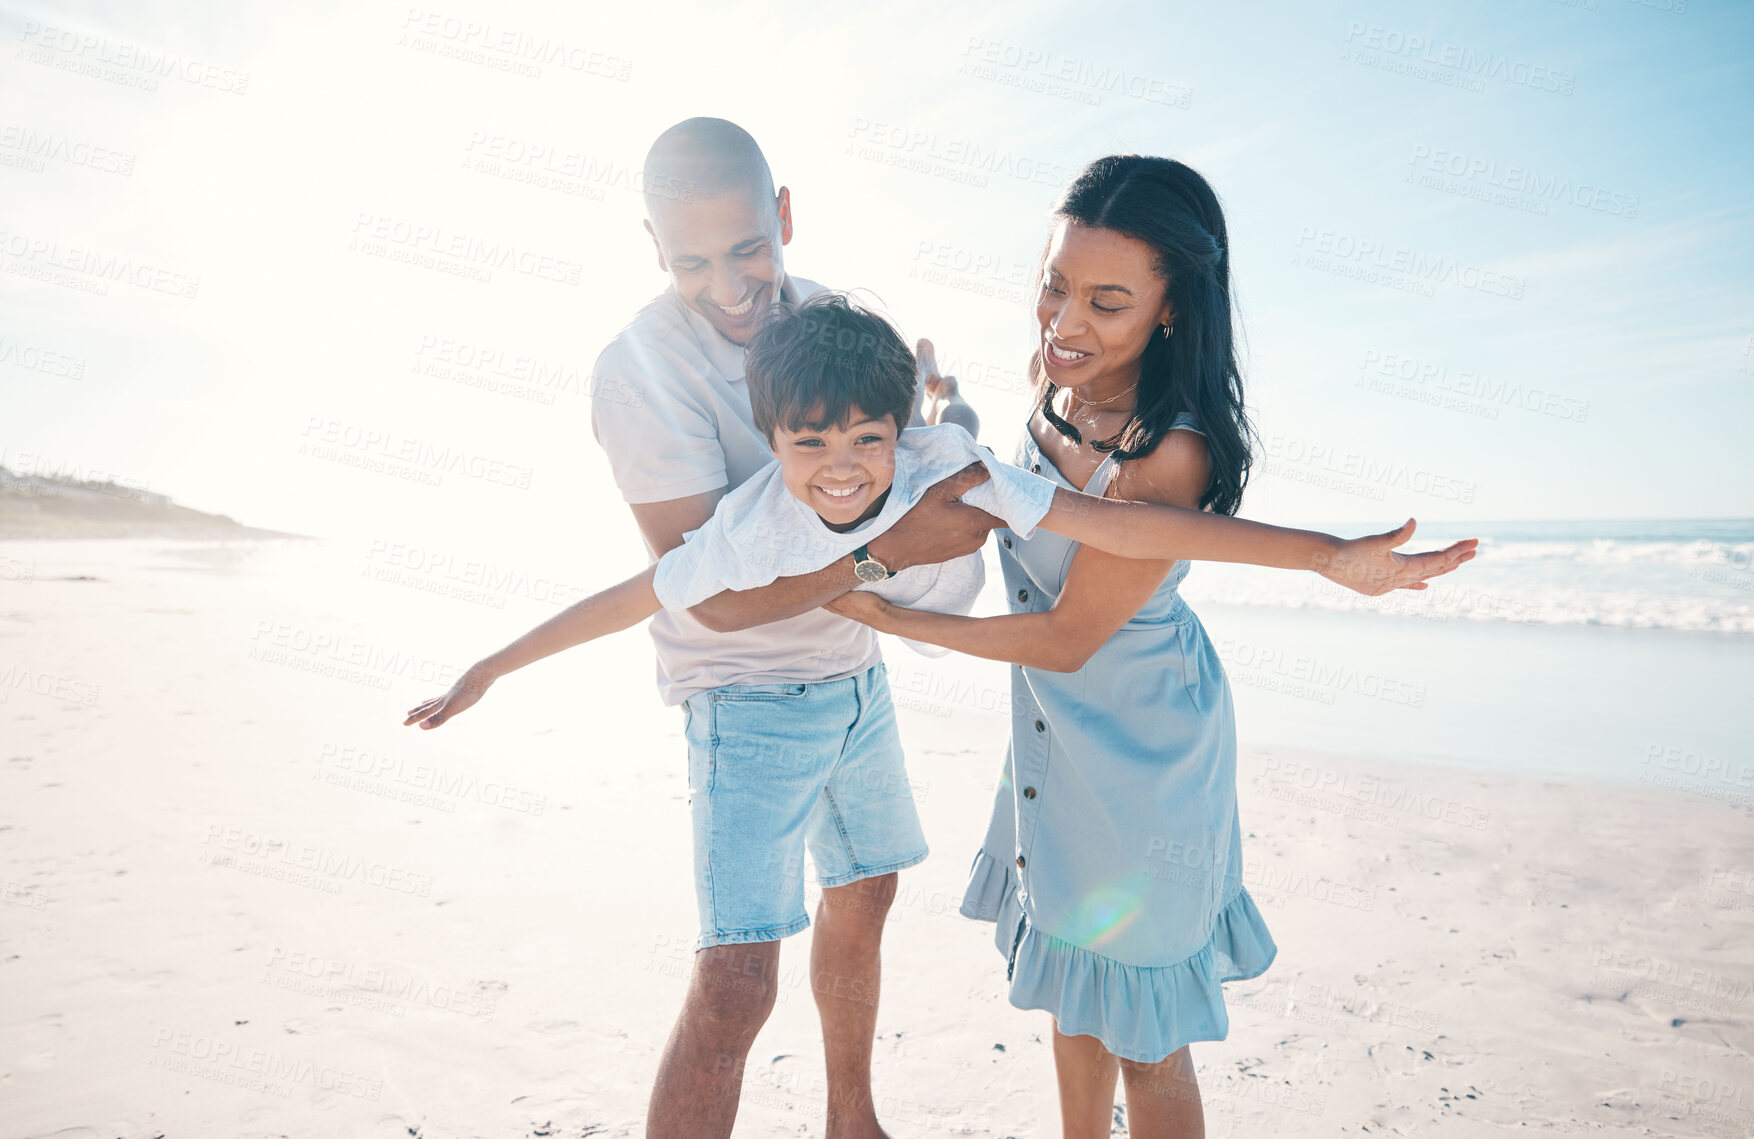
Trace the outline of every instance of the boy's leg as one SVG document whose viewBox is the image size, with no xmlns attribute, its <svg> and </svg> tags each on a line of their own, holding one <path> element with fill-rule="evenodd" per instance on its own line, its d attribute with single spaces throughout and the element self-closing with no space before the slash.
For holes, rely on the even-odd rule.
<svg viewBox="0 0 1754 1139">
<path fill-rule="evenodd" d="M 812 985 L 823 1028 L 827 1075 L 827 1139 L 877 1139 L 885 1134 L 876 1120 L 871 1087 L 871 1061 L 880 985 L 880 943 L 888 910 L 896 892 L 897 874 L 888 873 L 823 890 L 817 911 L 811 958 Z"/>
<path fill-rule="evenodd" d="M 856 679 L 857 716 L 846 735 L 842 755 L 808 824 L 809 847 L 823 888 L 812 955 L 812 979 L 823 1027 L 827 1071 L 829 1139 L 875 1139 L 884 1134 L 875 1117 L 871 1084 L 871 1061 L 880 985 L 880 945 L 886 919 L 897 892 L 897 871 L 921 862 L 928 852 L 905 767 L 885 670 L 881 664 Z"/>
<path fill-rule="evenodd" d="M 773 1008 L 777 993 L 779 941 L 712 946 L 697 952 L 683 1009 L 667 1042 L 649 1104 L 646 1135 L 650 1139 L 720 1139 L 730 1136 L 737 1111 L 746 1057 L 755 1038 Z"/>
</svg>

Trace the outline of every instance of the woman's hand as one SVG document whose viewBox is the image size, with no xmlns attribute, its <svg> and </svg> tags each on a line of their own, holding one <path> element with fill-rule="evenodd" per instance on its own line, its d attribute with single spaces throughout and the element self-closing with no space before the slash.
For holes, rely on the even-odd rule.
<svg viewBox="0 0 1754 1139">
<path fill-rule="evenodd" d="M 1379 596 L 1396 589 L 1422 590 L 1427 588 L 1427 579 L 1450 572 L 1475 557 L 1478 539 L 1464 539 L 1442 550 L 1409 555 L 1395 552 L 1393 547 L 1405 544 L 1414 534 L 1416 523 L 1411 517 L 1403 526 L 1391 532 L 1338 542 L 1328 563 L 1317 571 L 1327 579 L 1367 596 Z"/>
<path fill-rule="evenodd" d="M 410 710 L 403 726 L 410 726 L 418 721 L 422 731 L 435 728 L 476 704 L 497 677 L 493 670 L 478 662 L 465 671 L 444 696 L 430 699 Z"/>
<path fill-rule="evenodd" d="M 889 602 L 870 592 L 854 589 L 827 603 L 824 608 L 855 621 L 878 629 L 881 618 L 892 608 Z"/>
</svg>

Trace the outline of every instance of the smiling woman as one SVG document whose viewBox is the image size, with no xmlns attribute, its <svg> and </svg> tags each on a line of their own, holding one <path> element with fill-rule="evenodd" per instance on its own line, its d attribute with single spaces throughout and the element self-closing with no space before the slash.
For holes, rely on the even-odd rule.
<svg viewBox="0 0 1754 1139">
<path fill-rule="evenodd" d="M 1156 1137 L 1202 1133 L 1203 1118 L 1188 1045 L 1229 1034 L 1222 983 L 1263 974 L 1277 954 L 1273 938 L 1243 883 L 1234 712 L 1222 664 L 1202 625 L 1176 592 L 1188 562 L 1119 559 L 1053 532 L 999 532 L 1010 616 L 974 620 L 915 613 L 844 599 L 833 607 L 887 632 L 1018 664 L 1013 674 L 1011 742 L 987 834 L 972 867 L 962 913 L 994 923 L 1014 1007 L 1051 1012 L 1064 1135 L 1074 1138 L 1109 1134 L 1117 1078 L 1125 1072 L 1130 1133 Z M 1248 466 L 1247 428 L 1232 348 L 1226 230 L 1216 197 L 1200 174 L 1174 160 L 1128 155 L 1093 162 L 1062 194 L 1041 272 L 1035 373 L 1041 396 L 1015 461 L 1072 491 L 1234 514 Z"/>
</svg>

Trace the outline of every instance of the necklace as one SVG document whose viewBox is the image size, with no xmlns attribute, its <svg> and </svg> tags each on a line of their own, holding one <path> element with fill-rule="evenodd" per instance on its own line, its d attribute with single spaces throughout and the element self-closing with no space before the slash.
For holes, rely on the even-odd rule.
<svg viewBox="0 0 1754 1139">
<path fill-rule="evenodd" d="M 1106 407 L 1136 392 L 1137 382 L 1116 395 L 1105 400 L 1089 400 L 1082 397 L 1076 389 L 1069 388 L 1065 389 L 1073 401 L 1081 407 L 1092 408 L 1099 408 Z"/>
</svg>

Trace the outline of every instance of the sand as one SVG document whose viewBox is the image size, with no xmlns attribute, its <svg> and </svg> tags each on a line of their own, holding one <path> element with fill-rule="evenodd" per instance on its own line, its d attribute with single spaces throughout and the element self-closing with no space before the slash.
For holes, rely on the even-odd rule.
<svg viewBox="0 0 1754 1139">
<path fill-rule="evenodd" d="M 0 1138 L 639 1136 L 650 1077 L 682 992 L 694 932 L 680 718 L 655 700 L 643 631 L 631 631 L 504 681 L 473 711 L 436 734 L 401 729 L 401 710 L 442 689 L 456 668 L 555 609 L 531 588 L 488 589 L 381 564 L 368 552 L 311 542 L 35 541 L 0 542 Z M 1281 948 L 1265 976 L 1229 986 L 1230 1038 L 1193 1046 L 1212 1136 L 1584 1134 L 1741 1136 L 1754 1129 L 1754 816 L 1746 786 L 1692 784 L 1693 789 L 1538 781 L 1368 757 L 1251 748 L 1245 722 L 1239 773 L 1248 883 Z M 990 928 L 954 914 L 1003 752 L 1002 671 L 947 669 L 889 645 L 903 731 L 933 857 L 905 874 L 888 935 L 876 1065 L 879 1105 L 895 1137 L 1057 1135 L 1047 1017 L 1010 1008 Z M 739 1136 L 821 1135 L 820 1043 L 804 965 L 808 932 L 785 946 L 781 1001 L 752 1053 Z"/>
</svg>

